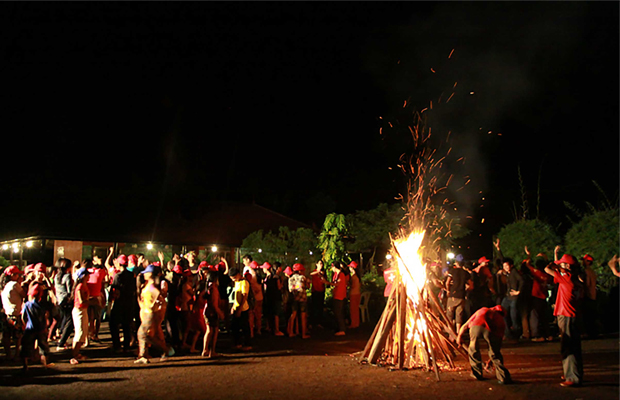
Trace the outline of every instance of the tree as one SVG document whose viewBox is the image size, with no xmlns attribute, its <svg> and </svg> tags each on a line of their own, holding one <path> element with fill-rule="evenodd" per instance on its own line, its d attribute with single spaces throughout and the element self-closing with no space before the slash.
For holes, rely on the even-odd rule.
<svg viewBox="0 0 620 400">
<path fill-rule="evenodd" d="M 302 228 L 292 231 L 287 227 L 279 227 L 277 234 L 271 231 L 265 234 L 262 229 L 252 233 L 244 239 L 241 250 L 246 254 L 251 255 L 257 262 L 262 263 L 266 261 L 273 262 L 277 261 L 286 265 L 290 265 L 296 262 L 304 264 L 314 262 L 316 250 L 316 240 L 313 230 L 306 228 Z"/>
<path fill-rule="evenodd" d="M 320 249 L 322 253 L 322 258 L 328 267 L 332 262 L 349 260 L 347 255 L 346 257 L 345 240 L 349 231 L 345 216 L 341 214 L 332 213 L 326 216 L 321 232 L 318 238 L 318 249 Z"/>
</svg>

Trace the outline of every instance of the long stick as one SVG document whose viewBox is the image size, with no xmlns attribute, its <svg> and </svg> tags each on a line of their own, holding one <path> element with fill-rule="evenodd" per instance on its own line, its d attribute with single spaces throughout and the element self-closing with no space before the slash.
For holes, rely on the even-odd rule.
<svg viewBox="0 0 620 400">
<path fill-rule="evenodd" d="M 380 328 L 374 343 L 370 351 L 368 359 L 369 363 L 375 364 L 380 355 L 380 351 L 385 343 L 388 335 L 390 333 L 392 324 L 393 324 L 396 316 L 396 307 L 395 302 L 391 302 L 390 310 L 383 326 Z"/>
<path fill-rule="evenodd" d="M 405 286 L 401 284 L 399 309 L 400 321 L 399 329 L 398 336 L 399 334 L 398 351 L 398 368 L 401 369 L 403 368 L 405 355 L 405 336 L 407 304 L 407 296 Z"/>
</svg>

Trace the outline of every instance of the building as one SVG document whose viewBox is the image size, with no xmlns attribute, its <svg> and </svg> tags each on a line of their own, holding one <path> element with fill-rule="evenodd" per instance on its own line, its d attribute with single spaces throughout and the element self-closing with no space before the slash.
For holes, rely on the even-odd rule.
<svg viewBox="0 0 620 400">
<path fill-rule="evenodd" d="M 253 203 L 229 202 L 195 202 L 187 206 L 163 209 L 151 208 L 130 210 L 120 208 L 115 212 L 116 208 L 112 204 L 104 210 L 96 208 L 88 210 L 77 208 L 66 216 L 36 213 L 26 221 L 4 223 L 0 235 L 0 255 L 14 264 L 24 266 L 36 262 L 52 265 L 61 257 L 73 260 L 82 260 L 96 255 L 105 260 L 109 247 L 114 247 L 116 254 L 134 254 L 143 253 L 151 261 L 156 261 L 158 252 L 163 252 L 167 261 L 175 254 L 183 254 L 193 249 L 199 258 L 217 262 L 220 256 L 225 256 L 231 265 L 239 263 L 241 255 L 239 250 L 244 239 L 251 233 L 258 230 L 277 231 L 279 227 L 284 226 L 294 229 L 309 226 Z"/>
</svg>

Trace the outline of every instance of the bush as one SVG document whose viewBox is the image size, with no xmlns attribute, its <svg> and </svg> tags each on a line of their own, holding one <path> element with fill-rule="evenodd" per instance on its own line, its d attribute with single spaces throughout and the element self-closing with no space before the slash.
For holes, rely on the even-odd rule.
<svg viewBox="0 0 620 400">
<path fill-rule="evenodd" d="M 527 246 L 532 255 L 540 253 L 545 253 L 551 260 L 553 257 L 553 251 L 556 245 L 560 244 L 560 237 L 556 234 L 551 226 L 537 219 L 531 220 L 522 220 L 514 222 L 503 227 L 497 235 L 499 237 L 501 249 L 504 256 L 512 258 L 517 266 L 525 257 L 524 247 Z"/>
<path fill-rule="evenodd" d="M 607 265 L 608 260 L 615 254 L 619 254 L 619 248 L 620 234 L 618 209 L 609 209 L 611 210 L 594 211 L 583 216 L 580 221 L 576 223 L 570 228 L 565 237 L 566 252 L 580 258 L 587 253 L 595 259 L 593 267 L 598 276 L 598 282 L 600 289 L 606 292 L 617 283 L 617 279 L 611 272 Z"/>
</svg>

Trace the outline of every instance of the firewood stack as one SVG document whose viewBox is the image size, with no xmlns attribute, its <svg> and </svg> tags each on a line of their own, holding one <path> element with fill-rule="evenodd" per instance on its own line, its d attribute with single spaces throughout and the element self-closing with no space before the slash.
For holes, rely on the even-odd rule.
<svg viewBox="0 0 620 400">
<path fill-rule="evenodd" d="M 467 354 L 456 342 L 456 333 L 434 294 L 428 288 L 426 282 L 426 266 L 422 264 L 417 253 L 421 238 L 414 245 L 414 249 L 409 248 L 413 233 L 408 239 L 393 241 L 393 253 L 398 264 L 398 274 L 394 282 L 383 313 L 359 359 L 359 362 L 391 367 L 395 369 L 404 369 L 423 368 L 428 371 L 433 370 L 438 380 L 440 367 L 455 369 L 454 360 L 459 353 L 467 360 Z M 423 270 L 411 270 L 410 267 Z M 416 256 L 412 257 L 412 251 Z"/>
</svg>

